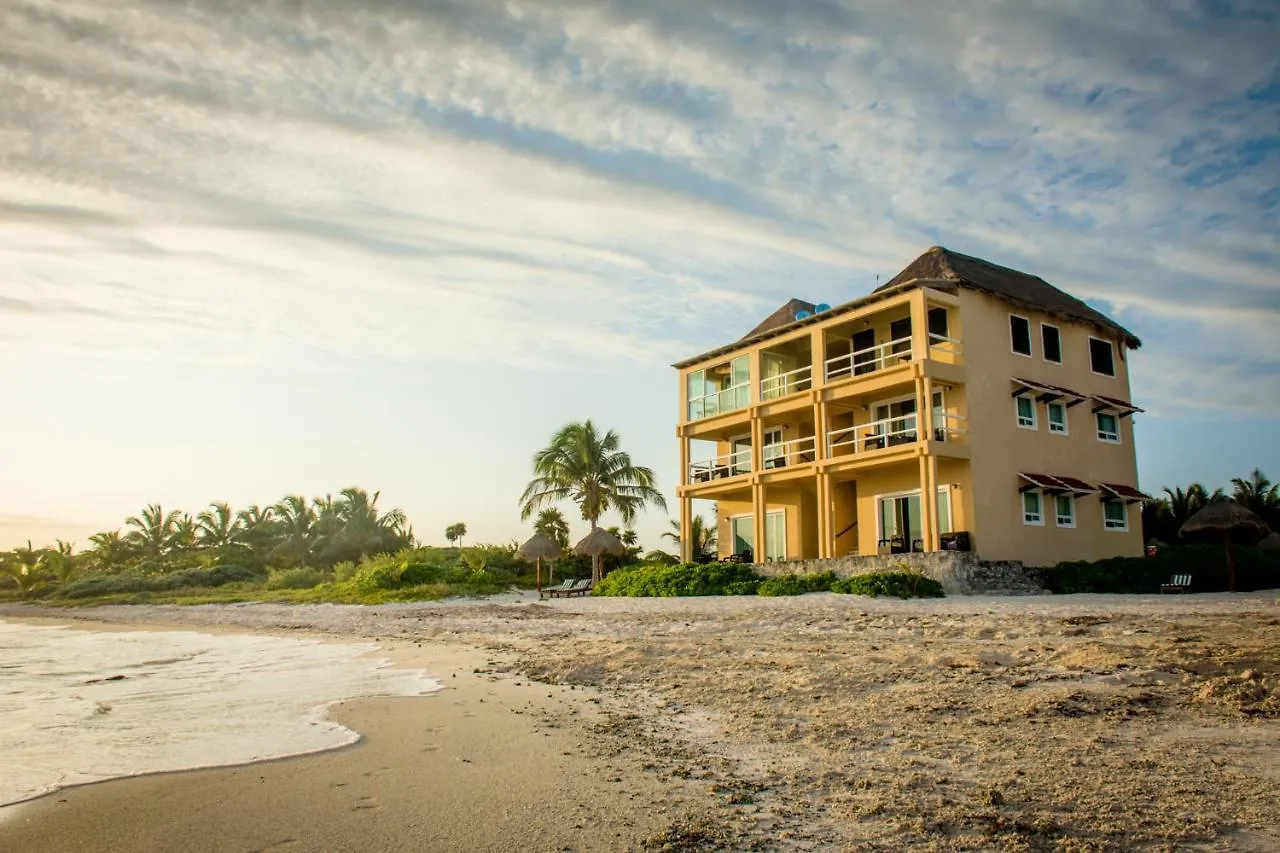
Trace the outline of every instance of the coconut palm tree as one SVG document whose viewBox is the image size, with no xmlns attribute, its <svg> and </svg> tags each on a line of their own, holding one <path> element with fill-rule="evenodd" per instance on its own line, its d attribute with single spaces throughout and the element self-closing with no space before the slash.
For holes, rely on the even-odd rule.
<svg viewBox="0 0 1280 853">
<path fill-rule="evenodd" d="M 151 504 L 144 509 L 140 516 L 132 516 L 126 519 L 126 525 L 136 528 L 127 537 L 130 543 L 136 545 L 139 551 L 148 556 L 158 556 L 169 547 L 175 527 L 182 515 L 176 510 L 165 513 L 160 504 Z"/>
<path fill-rule="evenodd" d="M 260 507 L 254 503 L 236 514 L 236 521 L 239 531 L 236 540 L 253 550 L 256 555 L 261 556 L 270 550 L 276 535 L 276 523 L 274 507 Z"/>
<path fill-rule="evenodd" d="M 286 497 L 273 508 L 280 536 L 279 540 L 271 552 L 272 557 L 292 565 L 305 565 L 311 555 L 316 535 L 314 527 L 317 516 L 307 499 L 298 495 L 291 495 Z"/>
<path fill-rule="evenodd" d="M 651 468 L 634 465 L 626 452 L 621 450 L 619 436 L 612 429 L 601 435 L 591 420 L 580 423 L 570 423 L 556 433 L 548 446 L 534 454 L 534 479 L 530 481 L 521 497 L 523 520 L 540 509 L 568 499 L 578 505 L 583 519 L 595 530 L 602 515 L 609 510 L 617 512 L 625 524 L 631 524 L 639 511 L 649 504 L 665 509 L 665 499 L 657 489 L 655 476 Z"/>
<path fill-rule="evenodd" d="M 49 568 L 47 549 L 34 549 L 29 539 L 26 546 L 14 549 L 9 560 L 0 563 L 0 570 L 12 578 L 23 595 L 27 594 L 44 579 Z"/>
<path fill-rule="evenodd" d="M 568 524 L 560 510 L 553 507 L 547 507 L 540 511 L 533 525 L 535 532 L 544 536 L 557 544 L 563 551 L 568 549 L 570 533 Z"/>
<path fill-rule="evenodd" d="M 195 519 L 189 514 L 182 514 L 174 525 L 170 540 L 171 549 L 178 552 L 187 552 L 195 549 L 200 529 Z"/>
<path fill-rule="evenodd" d="M 717 542 L 717 529 L 713 526 L 707 526 L 701 515 L 693 515 L 691 525 L 691 555 L 694 560 L 714 555 Z M 671 540 L 678 547 L 682 544 L 681 525 L 678 520 L 670 520 L 672 530 L 665 532 L 663 538 Z"/>
<path fill-rule="evenodd" d="M 406 547 L 407 518 L 401 509 L 391 509 L 384 513 L 380 512 L 377 505 L 381 492 L 370 493 L 360 487 L 349 487 L 340 493 L 340 513 L 343 523 L 337 538 L 344 546 L 352 549 L 361 559 L 370 554 Z"/>
<path fill-rule="evenodd" d="M 1256 467 L 1248 478 L 1232 478 L 1234 489 L 1233 496 L 1237 503 L 1252 511 L 1273 525 L 1280 514 L 1280 484 L 1274 484 Z"/>
<path fill-rule="evenodd" d="M 198 515 L 199 539 L 200 544 L 205 547 L 222 547 L 232 544 L 242 529 L 239 521 L 226 502 L 213 502 L 209 508 Z"/>
<path fill-rule="evenodd" d="M 111 531 L 101 532 L 90 536 L 89 540 L 92 544 L 92 553 L 98 569 L 107 569 L 128 554 L 128 547 L 119 529 Z"/>
</svg>

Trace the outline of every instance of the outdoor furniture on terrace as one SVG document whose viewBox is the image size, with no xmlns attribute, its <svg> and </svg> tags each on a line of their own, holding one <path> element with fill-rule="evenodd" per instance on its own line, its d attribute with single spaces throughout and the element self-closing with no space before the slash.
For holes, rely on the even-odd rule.
<svg viewBox="0 0 1280 853">
<path fill-rule="evenodd" d="M 1178 574 L 1171 577 L 1169 582 L 1162 584 L 1160 589 L 1161 593 L 1175 593 L 1179 592 L 1184 593 L 1189 592 L 1191 587 L 1192 576 L 1188 574 Z"/>
<path fill-rule="evenodd" d="M 877 552 L 880 555 L 887 555 L 907 553 L 907 546 L 905 538 L 900 536 L 893 537 L 879 540 Z"/>
<path fill-rule="evenodd" d="M 559 585 L 542 588 L 540 597 L 558 597 L 559 593 L 565 592 L 572 588 L 577 582 L 573 579 L 564 579 Z"/>
</svg>

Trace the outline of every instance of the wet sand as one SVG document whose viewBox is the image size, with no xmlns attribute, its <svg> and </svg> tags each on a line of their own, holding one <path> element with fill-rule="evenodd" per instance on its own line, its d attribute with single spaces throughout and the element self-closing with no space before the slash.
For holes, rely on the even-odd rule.
<svg viewBox="0 0 1280 853">
<path fill-rule="evenodd" d="M 826 594 L 787 599 L 574 600 L 538 603 L 524 599 L 368 608 L 275 606 L 110 608 L 54 614 L 61 621 L 85 617 L 132 625 L 180 622 L 186 628 L 317 632 L 336 637 L 420 642 L 425 661 L 438 644 L 466 646 L 485 659 L 480 673 L 459 669 L 457 690 L 419 699 L 353 702 L 335 714 L 369 737 L 367 743 L 339 753 L 241 768 L 108 783 L 55 796 L 20 813 L 24 844 L 55 838 L 96 846 L 15 849 L 166 849 L 166 825 L 206 841 L 230 821 L 227 850 L 268 849 L 269 840 L 296 839 L 280 849 L 738 849 L 1277 850 L 1280 838 L 1280 593 L 1246 595 L 974 597 L 900 603 Z M 464 701 L 473 710 L 489 716 L 458 716 L 443 732 L 427 732 L 430 705 Z M 127 848 L 102 845 L 114 833 L 134 833 Z M 449 799 L 452 790 L 475 782 L 472 793 Z"/>
</svg>

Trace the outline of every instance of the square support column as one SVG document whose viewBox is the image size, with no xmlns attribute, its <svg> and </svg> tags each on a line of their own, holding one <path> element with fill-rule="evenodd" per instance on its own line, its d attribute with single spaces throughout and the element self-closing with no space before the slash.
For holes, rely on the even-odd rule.
<svg viewBox="0 0 1280 853">
<path fill-rule="evenodd" d="M 767 506 L 765 485 L 761 482 L 757 482 L 752 485 L 753 508 L 753 557 L 755 563 L 765 563 L 767 551 L 766 532 L 766 514 Z"/>
<path fill-rule="evenodd" d="M 682 497 L 680 501 L 680 523 L 681 527 L 680 548 L 680 561 L 686 563 L 693 561 L 694 543 L 692 539 L 693 527 L 692 498 Z"/>
</svg>

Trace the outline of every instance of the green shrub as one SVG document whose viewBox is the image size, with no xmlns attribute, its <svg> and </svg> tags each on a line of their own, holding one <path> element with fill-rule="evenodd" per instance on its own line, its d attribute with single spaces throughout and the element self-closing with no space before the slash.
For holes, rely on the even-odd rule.
<svg viewBox="0 0 1280 853">
<path fill-rule="evenodd" d="M 118 574 L 95 574 L 69 582 L 56 591 L 56 596 L 61 598 L 76 599 L 127 593 L 164 592 L 187 588 L 216 587 L 231 583 L 261 580 L 261 573 L 244 566 L 221 565 L 210 568 L 189 568 L 160 575 L 141 573 L 141 566 L 132 571 Z"/>
<path fill-rule="evenodd" d="M 700 564 L 686 563 L 672 566 L 639 565 L 616 570 L 605 577 L 595 588 L 595 594 L 605 596 L 654 597 L 701 596 L 754 593 L 760 579 L 749 566 L 736 563 L 718 563 Z"/>
<path fill-rule="evenodd" d="M 334 569 L 335 580 L 339 583 L 344 583 L 351 580 L 358 571 L 358 567 L 356 563 L 352 561 L 344 561 L 334 565 Z"/>
<path fill-rule="evenodd" d="M 274 590 L 283 589 L 310 589 L 330 580 L 330 576 L 318 569 L 306 567 L 272 571 L 266 582 L 266 588 Z"/>
<path fill-rule="evenodd" d="M 394 589 L 401 586 L 402 564 L 390 559 L 390 555 L 384 555 L 387 559 L 379 558 L 365 561 L 347 583 L 359 591 L 368 592 L 378 590 Z"/>
<path fill-rule="evenodd" d="M 1228 589 L 1225 550 L 1220 544 L 1162 546 L 1155 557 L 1117 557 L 1091 562 L 1076 561 L 1060 563 L 1045 571 L 1046 586 L 1056 594 L 1097 593 L 1145 594 L 1159 592 L 1160 586 L 1176 574 L 1192 575 L 1192 592 L 1223 591 Z M 1233 549 L 1236 566 L 1236 590 L 1247 591 L 1280 587 L 1280 553 L 1249 547 L 1237 547 Z"/>
<path fill-rule="evenodd" d="M 830 588 L 832 592 L 877 597 L 881 596 L 903 598 L 944 597 L 943 587 L 939 582 L 918 572 L 896 570 L 857 575 L 832 583 Z"/>
<path fill-rule="evenodd" d="M 800 595 L 811 592 L 818 592 L 829 591 L 837 579 L 833 572 L 827 572 L 808 574 L 794 574 L 784 575 L 768 578 L 760 582 L 758 586 L 757 594 L 761 596 L 789 596 Z"/>
</svg>

